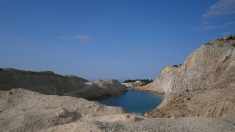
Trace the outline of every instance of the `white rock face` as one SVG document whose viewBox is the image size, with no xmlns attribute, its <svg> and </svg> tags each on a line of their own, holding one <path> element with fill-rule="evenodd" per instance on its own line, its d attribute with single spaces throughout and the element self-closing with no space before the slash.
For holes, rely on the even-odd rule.
<svg viewBox="0 0 235 132">
<path fill-rule="evenodd" d="M 123 83 L 121 84 L 125 85 L 125 86 L 130 88 L 139 87 L 145 84 L 144 82 L 140 81 L 136 80 L 138 81 L 133 82 Z"/>
<path fill-rule="evenodd" d="M 147 89 L 165 93 L 162 103 L 159 107 L 149 114 L 152 117 L 175 117 L 194 116 L 217 117 L 230 117 L 235 118 L 235 51 L 235 37 L 230 38 L 220 39 L 207 44 L 198 49 L 191 54 L 182 65 L 179 66 L 167 67 L 163 70 L 160 76 L 152 83 L 147 86 L 146 85 Z"/>
<path fill-rule="evenodd" d="M 218 88 L 227 87 L 235 83 L 235 45 L 234 47 L 235 39 L 229 40 L 218 40 L 208 44 L 204 45 L 192 53 L 181 66 L 166 67 L 162 72 L 160 76 L 152 83 L 148 85 L 147 89 L 154 90 L 164 93 L 180 93 L 188 91 L 193 91 L 197 90 Z"/>
</svg>

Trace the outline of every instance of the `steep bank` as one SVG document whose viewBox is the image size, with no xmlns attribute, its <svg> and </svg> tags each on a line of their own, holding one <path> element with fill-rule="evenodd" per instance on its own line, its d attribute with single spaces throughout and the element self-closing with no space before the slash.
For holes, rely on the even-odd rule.
<svg viewBox="0 0 235 132">
<path fill-rule="evenodd" d="M 40 72 L 25 71 L 14 69 L 6 69 L 0 68 L 0 90 L 9 90 L 15 88 L 23 88 L 31 90 L 45 94 L 54 95 L 67 95 L 86 98 L 87 99 L 99 98 L 101 97 L 110 95 L 124 92 L 127 90 L 126 87 L 119 83 L 118 81 L 114 80 L 97 81 L 93 83 L 89 82 L 85 79 L 75 76 L 64 76 L 56 74 L 50 71 Z"/>
<path fill-rule="evenodd" d="M 182 65 L 175 65 L 171 67 L 166 67 L 162 72 L 158 78 L 152 83 L 142 88 L 144 89 L 151 90 L 160 92 L 165 94 L 164 100 L 160 107 L 150 114 L 150 116 L 155 117 L 165 117 L 198 116 L 207 116 L 212 117 L 231 116 L 235 116 L 235 36 L 230 37 L 216 40 L 212 42 L 206 44 L 201 47 L 193 52 L 186 60 Z"/>
</svg>

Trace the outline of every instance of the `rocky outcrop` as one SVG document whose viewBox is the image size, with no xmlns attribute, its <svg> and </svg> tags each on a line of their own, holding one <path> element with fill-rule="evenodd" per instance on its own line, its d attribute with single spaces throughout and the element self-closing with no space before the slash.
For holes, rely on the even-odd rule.
<svg viewBox="0 0 235 132">
<path fill-rule="evenodd" d="M 5 69 L 1 68 L 0 71 L 0 90 L 9 90 L 15 88 L 23 87 L 23 88 L 31 90 L 45 94 L 54 95 L 69 95 L 78 97 L 82 97 L 88 99 L 100 98 L 101 97 L 110 95 L 124 92 L 127 90 L 126 87 L 121 84 L 117 81 L 116 80 L 98 81 L 94 83 L 92 83 L 85 79 L 76 76 L 70 75 L 64 76 L 56 74 L 50 71 L 40 72 L 24 71 L 13 69 Z"/>
<path fill-rule="evenodd" d="M 152 82 L 153 82 L 153 80 L 147 79 L 137 79 L 133 80 L 129 79 L 130 80 L 124 80 L 126 81 L 122 82 L 122 84 L 129 88 L 138 89 Z"/>
<path fill-rule="evenodd" d="M 232 83 L 234 83 L 235 68 L 235 52 L 233 44 L 235 43 L 235 40 L 228 40 L 230 41 L 223 40 L 215 41 L 206 45 L 205 45 L 193 52 L 181 66 L 177 66 L 167 67 L 163 70 L 161 74 L 149 87 L 150 89 L 165 93 L 178 93 L 188 91 L 192 91 L 204 89 L 212 89 L 215 87 L 222 87 L 228 86 Z"/>
<path fill-rule="evenodd" d="M 103 89 L 109 91 L 113 91 L 114 94 L 117 94 L 126 89 L 126 87 L 116 80 L 98 80 L 94 82 L 94 84 Z"/>
<path fill-rule="evenodd" d="M 175 119 L 173 118 L 152 118 L 152 119 L 138 115 L 126 113 L 120 108 L 116 107 L 106 106 L 100 104 L 92 101 L 88 101 L 84 99 L 66 96 L 46 95 L 23 89 L 15 89 L 8 91 L 0 91 L 0 131 L 23 132 L 30 132 L 34 131 L 51 132 L 88 132 L 92 131 L 96 132 L 107 131 L 134 132 L 132 131 L 172 131 L 176 132 L 189 131 L 211 131 L 216 132 L 225 131 L 227 132 L 235 130 L 232 122 L 221 119 L 217 119 L 201 117 L 191 117 Z"/>
<path fill-rule="evenodd" d="M 135 81 L 135 82 L 121 83 L 127 87 L 132 88 L 136 88 L 141 86 L 144 85 L 144 82 L 139 81 Z"/>
<path fill-rule="evenodd" d="M 145 87 L 147 89 L 157 91 L 165 94 L 163 102 L 159 108 L 154 112 L 150 113 L 153 117 L 160 116 L 208 116 L 213 117 L 224 116 L 234 114 L 235 108 L 235 41 L 235 37 L 220 39 L 204 45 L 192 53 L 186 60 L 182 65 L 178 66 L 166 67 L 162 72 L 160 76 L 152 83 Z"/>
<path fill-rule="evenodd" d="M 127 87 L 126 87 L 116 80 L 98 80 L 94 82 L 86 82 L 84 87 L 80 89 L 64 94 L 66 95 L 78 97 L 82 97 L 88 99 L 92 99 L 92 100 L 105 97 L 106 96 L 110 96 L 115 94 L 119 94 L 127 91 Z"/>
</svg>

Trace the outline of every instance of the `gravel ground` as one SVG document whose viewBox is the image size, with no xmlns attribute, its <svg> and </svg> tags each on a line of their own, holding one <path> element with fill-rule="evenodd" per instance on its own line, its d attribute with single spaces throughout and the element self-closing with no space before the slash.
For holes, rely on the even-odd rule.
<svg viewBox="0 0 235 132">
<path fill-rule="evenodd" d="M 234 118 L 220 118 L 198 117 L 167 118 L 150 118 L 134 114 L 126 113 L 120 108 L 116 107 L 110 107 L 102 105 L 96 102 L 90 101 L 80 98 L 71 97 L 67 96 L 45 95 L 23 89 L 15 89 L 10 91 L 0 91 L 0 104 L 1 108 L 0 117 L 0 131 L 3 132 L 7 131 L 18 132 L 29 132 L 36 131 L 49 132 L 54 131 L 63 132 L 67 131 L 72 132 L 89 132 L 118 131 L 122 132 L 125 131 L 137 131 L 142 132 L 146 131 L 151 132 L 170 132 L 168 131 L 177 132 L 200 132 L 235 132 Z"/>
</svg>

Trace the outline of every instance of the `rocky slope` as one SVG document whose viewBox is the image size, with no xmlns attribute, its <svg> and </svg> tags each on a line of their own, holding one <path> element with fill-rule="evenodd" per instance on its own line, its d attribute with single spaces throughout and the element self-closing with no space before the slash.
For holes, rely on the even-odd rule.
<svg viewBox="0 0 235 132">
<path fill-rule="evenodd" d="M 91 99 L 93 100 L 99 98 L 116 94 L 119 94 L 127 91 L 127 87 L 126 87 L 116 80 L 98 80 L 94 82 L 86 82 L 83 87 L 77 90 L 69 92 L 64 95 L 78 97 L 82 97 L 87 99 Z"/>
<path fill-rule="evenodd" d="M 231 116 L 229 115 L 235 116 L 235 36 L 230 37 L 216 40 L 210 43 L 204 45 L 192 53 L 186 60 L 183 64 L 178 66 L 166 67 L 162 72 L 160 76 L 152 83 L 144 87 L 146 89 L 160 92 L 165 94 L 163 102 L 159 108 L 154 112 L 149 114 L 154 117 L 160 116 L 167 117 L 174 116 L 178 117 L 183 116 L 207 116 L 212 117 Z"/>
<path fill-rule="evenodd" d="M 178 118 L 180 119 L 168 118 L 157 118 L 153 119 L 137 115 L 125 113 L 121 108 L 115 107 L 105 106 L 95 102 L 85 100 L 85 99 L 67 96 L 45 95 L 23 89 L 14 89 L 9 91 L 0 91 L 0 131 L 23 132 L 30 132 L 35 131 L 50 132 L 54 131 L 63 132 L 69 131 L 70 132 L 84 132 L 121 131 L 125 131 L 129 132 L 134 131 L 155 131 L 153 132 L 160 131 L 162 132 L 167 131 L 183 132 L 181 131 L 191 131 L 195 132 L 199 131 L 206 132 L 210 131 L 217 132 L 224 131 L 229 132 L 235 131 L 234 125 L 232 122 L 222 119 L 196 117 Z"/>
<path fill-rule="evenodd" d="M 88 99 L 99 98 L 101 97 L 110 95 L 124 92 L 128 89 L 124 86 L 122 84 L 115 80 L 97 81 L 94 83 L 89 82 L 85 79 L 75 76 L 65 76 L 59 75 L 49 71 L 41 72 L 24 71 L 13 69 L 6 69 L 0 68 L 0 90 L 9 90 L 15 88 L 20 88 L 20 87 L 38 92 L 45 94 L 54 95 L 69 95 L 78 97 L 82 97 Z"/>
</svg>

